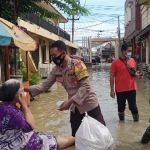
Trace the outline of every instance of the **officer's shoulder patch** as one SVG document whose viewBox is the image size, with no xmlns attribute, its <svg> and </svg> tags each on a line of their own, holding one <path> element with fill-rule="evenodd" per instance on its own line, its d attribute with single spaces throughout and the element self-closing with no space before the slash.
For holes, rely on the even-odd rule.
<svg viewBox="0 0 150 150">
<path fill-rule="evenodd" d="M 87 70 L 86 66 L 82 61 L 78 60 L 74 62 L 75 72 L 75 74 L 78 80 L 80 80 L 84 78 L 89 76 L 89 74 Z"/>
<path fill-rule="evenodd" d="M 84 66 L 83 62 L 79 61 L 77 61 L 76 60 L 75 65 L 79 70 L 82 70 L 83 68 L 83 64 Z"/>
</svg>

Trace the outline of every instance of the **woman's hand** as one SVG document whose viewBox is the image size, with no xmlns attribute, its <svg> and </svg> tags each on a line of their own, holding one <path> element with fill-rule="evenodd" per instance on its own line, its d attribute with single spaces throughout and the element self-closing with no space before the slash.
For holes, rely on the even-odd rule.
<svg viewBox="0 0 150 150">
<path fill-rule="evenodd" d="M 26 122 L 28 122 L 33 130 L 35 127 L 35 123 L 34 118 L 32 114 L 27 106 L 26 101 L 26 93 L 25 92 L 21 92 L 20 94 L 19 92 L 19 102 L 21 106 L 21 108 L 20 108 L 24 115 Z"/>
<path fill-rule="evenodd" d="M 19 95 L 19 102 L 21 106 L 27 105 L 26 104 L 26 93 L 25 92 L 21 92 Z"/>
</svg>

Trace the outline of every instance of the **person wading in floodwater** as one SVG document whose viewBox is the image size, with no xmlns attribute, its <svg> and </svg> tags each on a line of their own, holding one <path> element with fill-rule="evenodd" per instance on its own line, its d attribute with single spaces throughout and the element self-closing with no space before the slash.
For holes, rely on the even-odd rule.
<svg viewBox="0 0 150 150">
<path fill-rule="evenodd" d="M 138 109 L 136 103 L 136 93 L 137 87 L 135 79 L 135 77 L 139 78 L 139 79 L 143 77 L 144 74 L 142 73 L 138 73 L 135 71 L 136 67 L 136 63 L 132 57 L 131 59 L 132 53 L 132 45 L 130 44 L 124 43 L 122 46 L 121 51 L 122 53 L 120 58 L 114 60 L 111 65 L 110 72 L 110 90 L 111 88 L 110 96 L 113 98 L 115 98 L 115 94 L 116 92 L 118 107 L 118 112 L 119 118 L 120 120 L 124 120 L 125 116 L 125 113 L 124 113 L 126 105 L 126 99 L 128 102 L 130 111 L 131 111 L 133 118 L 134 121 L 139 121 L 139 116 Z M 128 70 L 129 69 L 131 70 Z M 134 74 L 131 74 L 132 73 Z"/>
</svg>

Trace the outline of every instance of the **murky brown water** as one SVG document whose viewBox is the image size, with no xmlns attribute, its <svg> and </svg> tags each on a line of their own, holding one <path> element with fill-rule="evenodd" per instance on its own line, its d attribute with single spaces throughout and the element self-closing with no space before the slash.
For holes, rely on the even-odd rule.
<svg viewBox="0 0 150 150">
<path fill-rule="evenodd" d="M 142 80 L 137 80 L 138 85 L 137 98 L 137 102 L 139 110 L 140 118 L 140 122 L 133 122 L 132 116 L 127 105 L 126 112 L 126 119 L 122 122 L 118 120 L 117 111 L 117 106 L 116 99 L 112 99 L 109 95 L 110 91 L 109 84 L 109 66 L 108 65 L 104 66 L 97 66 L 90 70 L 91 77 L 91 84 L 99 99 L 100 104 L 102 112 L 108 128 L 113 136 L 115 143 L 113 147 L 112 145 L 112 150 L 150 150 L 150 144 L 142 145 L 140 142 L 142 136 L 146 129 L 149 124 L 150 110 L 149 100 L 150 96 L 150 81 L 146 78 L 140 79 Z M 54 134 L 69 135 L 71 130 L 69 120 L 69 111 L 61 112 L 57 110 L 56 102 L 59 100 L 67 100 L 67 94 L 60 84 L 55 84 L 52 88 L 50 93 L 45 93 L 38 96 L 31 103 L 30 109 L 34 115 L 36 122 L 36 131 L 41 131 Z"/>
</svg>

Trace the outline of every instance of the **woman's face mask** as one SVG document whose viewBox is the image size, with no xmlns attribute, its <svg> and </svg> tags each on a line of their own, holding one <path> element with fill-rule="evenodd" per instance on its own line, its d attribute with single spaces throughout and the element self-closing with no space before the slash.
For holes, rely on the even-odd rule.
<svg viewBox="0 0 150 150">
<path fill-rule="evenodd" d="M 60 55 L 56 57 L 52 57 L 53 62 L 58 66 L 59 66 L 63 63 L 65 56 L 62 58 L 61 57 L 63 53 L 60 54 Z"/>
<path fill-rule="evenodd" d="M 132 54 L 132 52 L 127 52 L 126 56 L 127 58 L 131 58 Z"/>
</svg>

